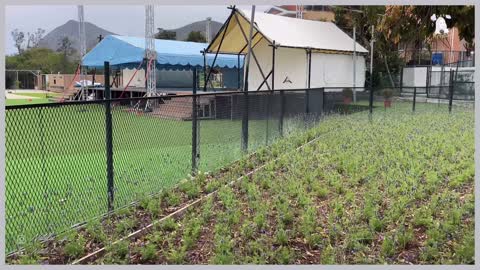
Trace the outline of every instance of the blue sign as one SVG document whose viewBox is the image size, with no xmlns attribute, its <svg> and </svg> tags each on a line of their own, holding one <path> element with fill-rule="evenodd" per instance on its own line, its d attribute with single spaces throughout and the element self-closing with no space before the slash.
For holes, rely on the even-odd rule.
<svg viewBox="0 0 480 270">
<path fill-rule="evenodd" d="M 432 64 L 435 65 L 442 65 L 443 63 L 443 53 L 433 53 L 432 56 Z"/>
</svg>

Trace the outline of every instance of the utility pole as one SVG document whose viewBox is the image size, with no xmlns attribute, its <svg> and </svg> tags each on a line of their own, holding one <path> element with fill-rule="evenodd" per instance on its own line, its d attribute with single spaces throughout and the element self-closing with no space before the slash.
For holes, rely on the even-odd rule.
<svg viewBox="0 0 480 270">
<path fill-rule="evenodd" d="M 354 25 L 353 30 L 353 49 L 354 47 L 353 54 L 353 102 L 356 103 L 356 28 Z"/>
</svg>

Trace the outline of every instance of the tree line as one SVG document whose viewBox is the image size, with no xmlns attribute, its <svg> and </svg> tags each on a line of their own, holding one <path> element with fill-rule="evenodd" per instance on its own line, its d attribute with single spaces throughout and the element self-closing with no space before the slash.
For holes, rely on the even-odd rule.
<svg viewBox="0 0 480 270">
<path fill-rule="evenodd" d="M 334 8 L 336 24 L 351 36 L 355 26 L 356 31 L 356 39 L 362 46 L 370 50 L 370 40 L 374 38 L 374 71 L 372 77 L 367 71 L 367 80 L 372 79 L 374 85 L 382 85 L 382 81 L 390 81 L 387 85 L 393 85 L 392 76 L 400 73 L 401 67 L 406 64 L 399 53 L 401 49 L 411 50 L 412 54 L 412 59 L 416 59 L 418 53 L 425 48 L 429 52 L 436 50 L 431 46 L 436 39 L 445 39 L 445 37 L 434 36 L 435 24 L 430 18 L 434 13 L 438 16 L 450 15 L 452 20 L 447 20 L 448 28 L 456 27 L 459 32 L 459 38 L 465 40 L 465 49 L 473 52 L 474 44 L 474 6 L 347 6 Z M 387 79 L 382 78 L 382 75 L 386 75 Z M 374 26 L 374 33 L 370 30 Z M 370 61 L 370 57 L 366 58 Z"/>
<path fill-rule="evenodd" d="M 6 69 L 15 69 L 20 70 L 24 69 L 35 70 L 39 70 L 43 73 L 74 73 L 79 63 L 78 55 L 72 45 L 72 41 L 67 37 L 64 37 L 58 42 L 56 51 L 46 48 L 42 48 L 38 46 L 46 30 L 39 28 L 33 33 L 26 33 L 17 29 L 11 30 L 11 35 L 14 42 L 14 45 L 17 50 L 16 54 L 10 56 L 6 56 Z"/>
</svg>

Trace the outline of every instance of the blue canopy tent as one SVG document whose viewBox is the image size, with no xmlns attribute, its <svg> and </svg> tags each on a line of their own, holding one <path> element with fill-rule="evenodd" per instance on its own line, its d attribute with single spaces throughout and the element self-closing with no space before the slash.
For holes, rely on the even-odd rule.
<svg viewBox="0 0 480 270">
<path fill-rule="evenodd" d="M 190 71 L 194 68 L 203 68 L 205 59 L 201 52 L 209 45 L 206 43 L 201 43 L 170 40 L 163 40 L 155 39 L 155 47 L 157 54 L 157 85 L 160 87 L 180 87 L 191 86 L 192 78 L 192 74 Z M 105 61 L 109 62 L 111 66 L 121 69 L 128 68 L 137 68 L 140 63 L 144 60 L 145 50 L 145 38 L 112 35 L 108 35 L 88 53 L 84 56 L 82 66 L 90 68 L 102 68 Z M 243 56 L 231 55 L 218 55 L 214 68 L 220 71 L 223 75 L 223 84 L 225 88 L 237 88 L 239 84 L 238 79 L 243 72 L 241 72 L 243 64 Z M 163 80 L 169 76 L 161 73 L 164 71 L 173 71 L 183 71 L 184 77 L 180 76 L 176 76 L 177 79 Z M 214 55 L 207 53 L 206 60 L 208 66 L 211 66 L 214 60 Z"/>
</svg>

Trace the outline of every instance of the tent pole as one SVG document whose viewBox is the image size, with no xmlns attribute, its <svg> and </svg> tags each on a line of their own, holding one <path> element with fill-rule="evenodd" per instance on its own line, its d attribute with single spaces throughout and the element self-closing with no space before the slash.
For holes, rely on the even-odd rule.
<svg viewBox="0 0 480 270">
<path fill-rule="evenodd" d="M 244 96 L 242 122 L 242 150 L 247 153 L 248 147 L 248 91 L 248 79 L 249 69 L 251 54 L 253 27 L 255 12 L 255 5 L 252 5 L 251 17 L 250 28 L 248 43 L 248 52 L 245 67 L 244 90 Z"/>
<path fill-rule="evenodd" d="M 237 56 L 237 86 L 238 90 L 240 90 L 240 86 L 241 88 L 240 83 L 240 52 Z"/>
<path fill-rule="evenodd" d="M 224 31 L 218 47 L 214 58 L 212 64 L 212 65 L 210 69 L 208 74 L 206 83 L 205 84 L 210 80 L 211 73 L 213 69 L 215 66 L 216 60 L 218 56 L 220 50 L 226 34 L 230 21 L 232 16 L 230 16 L 227 21 L 225 29 L 222 31 Z M 235 11 L 235 9 L 232 9 L 232 15 Z"/>
<path fill-rule="evenodd" d="M 252 5 L 251 19 L 249 33 L 249 39 L 247 40 L 248 48 L 248 52 L 246 61 L 246 65 L 245 67 L 246 73 L 244 81 L 245 85 L 244 87 L 245 91 L 248 91 L 248 76 L 250 64 L 251 54 L 252 54 L 251 49 L 252 46 L 251 46 L 253 31 L 253 27 L 255 11 L 255 5 Z M 240 23 L 239 25 L 245 38 L 245 32 L 244 34 L 243 27 L 242 29 Z M 236 17 L 238 24 L 239 22 L 239 21 L 237 17 Z"/>
<path fill-rule="evenodd" d="M 311 49 L 307 49 L 308 61 L 308 89 L 312 88 L 311 87 L 311 60 L 312 54 Z"/>
<path fill-rule="evenodd" d="M 203 55 L 204 64 L 203 67 L 204 84 L 203 91 L 206 92 L 207 90 L 207 67 L 206 54 L 205 50 L 202 50 L 201 52 Z"/>
<path fill-rule="evenodd" d="M 275 55 L 276 49 L 275 40 L 273 40 L 272 47 L 272 73 L 271 71 L 272 77 L 272 84 L 271 89 L 272 91 L 275 89 L 274 86 L 275 79 L 274 81 L 275 69 Z"/>
<path fill-rule="evenodd" d="M 353 30 L 353 49 L 354 47 L 353 54 L 353 102 L 356 103 L 356 28 L 354 25 Z"/>
</svg>

